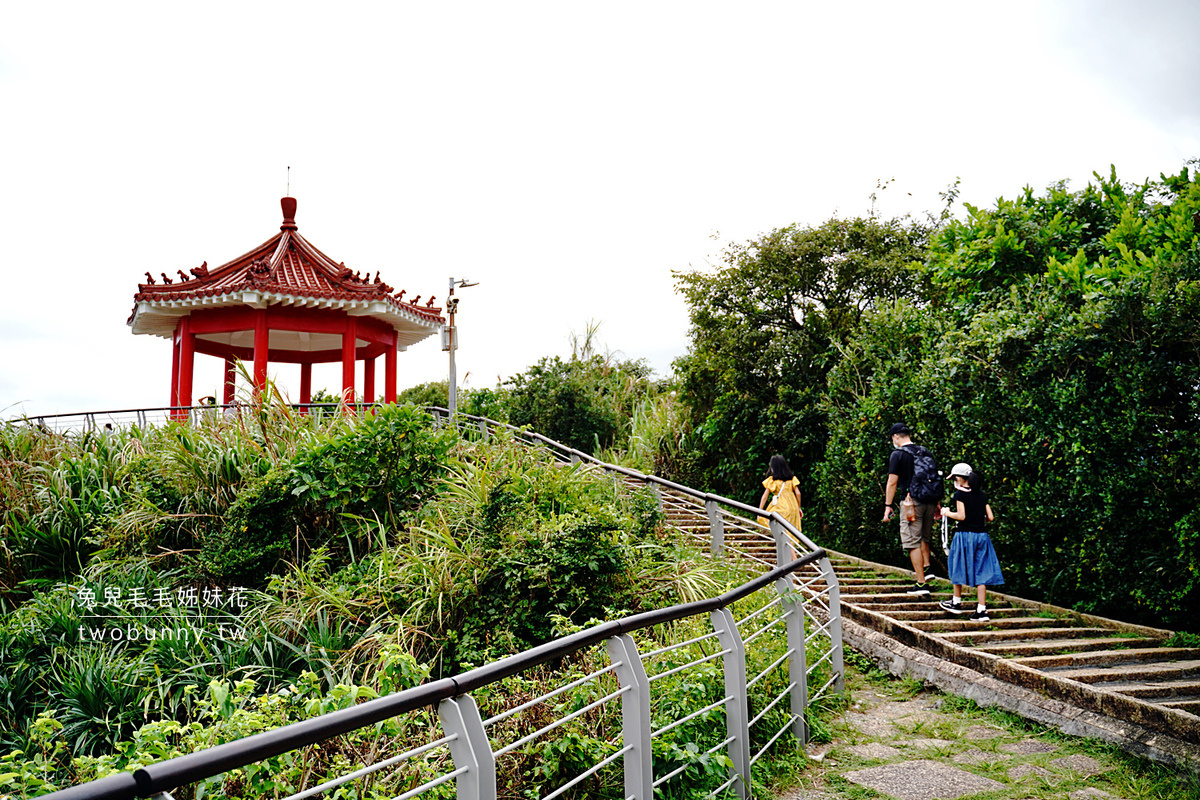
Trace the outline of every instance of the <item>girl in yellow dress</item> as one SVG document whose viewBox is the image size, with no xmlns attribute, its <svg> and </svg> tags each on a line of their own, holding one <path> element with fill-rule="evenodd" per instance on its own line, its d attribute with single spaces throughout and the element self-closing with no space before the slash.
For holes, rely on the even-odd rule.
<svg viewBox="0 0 1200 800">
<path fill-rule="evenodd" d="M 798 480 L 794 476 L 787 461 L 782 455 L 775 454 L 770 459 L 767 477 L 763 480 L 764 492 L 759 503 L 759 507 L 769 512 L 778 512 L 799 531 L 803 514 L 801 507 L 801 495 L 798 485 Z M 758 521 L 764 525 L 768 525 L 769 519 L 759 516 Z"/>
</svg>

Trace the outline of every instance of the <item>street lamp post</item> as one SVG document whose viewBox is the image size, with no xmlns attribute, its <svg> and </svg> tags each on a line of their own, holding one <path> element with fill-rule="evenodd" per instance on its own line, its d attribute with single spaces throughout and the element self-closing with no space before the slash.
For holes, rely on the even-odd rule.
<svg viewBox="0 0 1200 800">
<path fill-rule="evenodd" d="M 449 351 L 449 367 L 448 402 L 450 418 L 453 420 L 457 412 L 457 396 L 455 352 L 457 348 L 455 317 L 459 300 L 455 295 L 455 287 L 466 287 L 478 285 L 478 282 L 472 282 L 467 279 L 456 279 L 449 277 L 449 291 L 447 303 L 447 310 L 449 317 L 445 346 Z"/>
</svg>

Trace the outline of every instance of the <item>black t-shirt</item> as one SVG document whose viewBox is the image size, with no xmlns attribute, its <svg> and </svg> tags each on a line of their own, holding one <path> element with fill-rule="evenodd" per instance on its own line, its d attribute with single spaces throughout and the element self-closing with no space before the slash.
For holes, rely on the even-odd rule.
<svg viewBox="0 0 1200 800">
<path fill-rule="evenodd" d="M 889 458 L 888 475 L 896 474 L 898 478 L 898 482 L 894 502 L 898 503 L 903 501 L 908 492 L 908 488 L 911 482 L 914 468 L 914 458 L 910 452 L 902 448 L 895 448 Z"/>
<path fill-rule="evenodd" d="M 956 503 L 961 501 L 964 505 L 966 514 L 965 519 L 957 522 L 956 531 L 986 532 L 988 523 L 986 514 L 987 498 L 986 494 L 980 490 L 972 491 L 957 490 L 952 499 L 957 507 Z"/>
</svg>

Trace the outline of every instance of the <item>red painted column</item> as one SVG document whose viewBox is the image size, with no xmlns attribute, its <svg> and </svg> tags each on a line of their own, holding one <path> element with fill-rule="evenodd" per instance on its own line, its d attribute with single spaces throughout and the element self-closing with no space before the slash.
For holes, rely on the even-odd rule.
<svg viewBox="0 0 1200 800">
<path fill-rule="evenodd" d="M 170 395 L 169 406 L 174 407 L 179 405 L 179 375 L 180 353 L 180 339 L 179 322 L 172 337 L 172 358 Z M 172 419 L 176 416 L 173 411 L 169 415 Z"/>
<path fill-rule="evenodd" d="M 375 358 L 368 358 L 364 360 L 364 393 L 363 401 L 369 403 L 375 402 Z"/>
<path fill-rule="evenodd" d="M 257 398 L 265 390 L 267 377 L 267 369 L 269 354 L 269 331 L 267 315 L 267 309 L 256 309 L 255 314 L 254 355 L 254 368 L 253 373 L 254 393 Z"/>
<path fill-rule="evenodd" d="M 178 406 L 192 406 L 195 335 L 190 331 L 190 319 L 187 315 L 180 320 L 180 353 L 179 376 L 179 389 Z"/>
<path fill-rule="evenodd" d="M 397 398 L 397 352 L 396 337 L 393 333 L 393 340 L 385 352 L 385 395 L 384 400 L 388 403 L 395 403 Z"/>
<path fill-rule="evenodd" d="M 308 363 L 301 363 L 300 393 L 300 398 L 299 402 L 302 404 L 311 404 L 312 364 Z"/>
<path fill-rule="evenodd" d="M 236 377 L 235 362 L 232 357 L 225 358 L 224 374 L 223 395 L 222 404 L 229 405 L 233 403 L 235 399 Z"/>
<path fill-rule="evenodd" d="M 342 401 L 347 403 L 354 402 L 355 368 L 356 342 L 356 321 L 355 317 L 349 317 L 342 338 Z"/>
</svg>

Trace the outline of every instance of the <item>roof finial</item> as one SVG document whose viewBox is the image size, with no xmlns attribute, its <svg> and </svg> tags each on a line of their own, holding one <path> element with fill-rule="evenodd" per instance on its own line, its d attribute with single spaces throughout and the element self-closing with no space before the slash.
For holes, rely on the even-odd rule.
<svg viewBox="0 0 1200 800">
<path fill-rule="evenodd" d="M 281 231 L 288 230 L 296 230 L 295 216 L 297 205 L 296 199 L 289 196 L 281 198 L 281 205 L 284 219 L 281 227 Z"/>
</svg>

